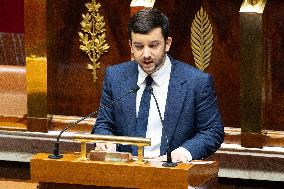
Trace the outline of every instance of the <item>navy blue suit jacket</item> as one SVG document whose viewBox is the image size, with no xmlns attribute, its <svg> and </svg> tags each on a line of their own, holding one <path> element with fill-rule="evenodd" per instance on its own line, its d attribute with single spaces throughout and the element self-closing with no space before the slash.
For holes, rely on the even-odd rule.
<svg viewBox="0 0 284 189">
<path fill-rule="evenodd" d="M 220 146 L 224 138 L 224 130 L 219 110 L 211 76 L 189 65 L 170 58 L 172 65 L 164 116 L 164 125 L 170 145 L 170 149 L 173 150 L 179 147 L 184 147 L 189 151 L 194 159 L 202 159 L 215 152 Z M 130 94 L 115 104 L 110 108 L 99 111 L 92 133 L 107 135 L 132 136 L 138 136 L 135 130 L 136 120 L 136 94 Z M 102 91 L 101 105 L 105 105 L 109 104 L 114 100 L 118 98 L 131 89 L 137 86 L 138 70 L 138 64 L 132 60 L 124 63 L 112 66 L 107 68 Z M 166 136 L 162 135 L 160 151 L 161 155 L 165 154 L 167 150 Z M 119 145 L 117 150 L 131 152 L 132 147 Z"/>
</svg>

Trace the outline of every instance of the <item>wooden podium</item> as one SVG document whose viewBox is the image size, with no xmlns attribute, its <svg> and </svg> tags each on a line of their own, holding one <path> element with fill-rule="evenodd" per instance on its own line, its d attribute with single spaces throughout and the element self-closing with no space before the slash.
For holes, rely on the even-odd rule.
<svg viewBox="0 0 284 189">
<path fill-rule="evenodd" d="M 188 186 L 197 187 L 209 181 L 216 180 L 219 167 L 218 163 L 213 161 L 195 161 L 188 163 L 181 163 L 173 168 L 167 168 L 162 166 L 162 162 L 151 161 L 144 163 L 134 162 L 111 162 L 99 161 L 81 160 L 80 153 L 76 153 L 64 154 L 64 158 L 57 160 L 47 158 L 49 154 L 41 153 L 35 155 L 31 160 L 31 177 L 33 182 L 40 182 L 40 188 L 66 188 L 70 189 L 81 188 L 89 189 L 94 188 L 153 188 L 157 189 L 174 188 L 190 188 Z"/>
</svg>

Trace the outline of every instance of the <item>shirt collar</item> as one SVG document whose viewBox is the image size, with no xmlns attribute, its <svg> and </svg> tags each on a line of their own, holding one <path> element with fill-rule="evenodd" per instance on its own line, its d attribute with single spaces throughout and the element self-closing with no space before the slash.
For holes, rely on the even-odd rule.
<svg viewBox="0 0 284 189">
<path fill-rule="evenodd" d="M 166 59 L 164 65 L 158 70 L 152 74 L 151 75 L 155 83 L 159 86 L 161 86 L 164 82 L 165 78 L 169 77 L 170 76 L 171 68 L 171 63 L 170 59 L 167 54 L 166 57 Z M 140 66 L 138 66 L 138 78 L 137 85 L 140 86 L 145 80 L 148 74 L 144 72 Z"/>
</svg>

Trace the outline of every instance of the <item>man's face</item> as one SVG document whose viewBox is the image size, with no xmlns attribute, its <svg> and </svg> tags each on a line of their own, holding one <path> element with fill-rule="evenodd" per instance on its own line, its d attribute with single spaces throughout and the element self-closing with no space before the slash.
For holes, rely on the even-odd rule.
<svg viewBox="0 0 284 189">
<path fill-rule="evenodd" d="M 151 74 L 158 70 L 164 63 L 166 55 L 166 52 L 169 51 L 171 45 L 172 39 L 173 38 L 167 37 L 169 38 L 165 41 L 161 31 L 161 28 L 154 28 L 150 33 L 146 34 L 134 33 L 133 31 L 131 34 L 131 39 L 132 39 L 129 43 L 131 48 L 131 52 L 135 60 L 146 73 Z"/>
</svg>

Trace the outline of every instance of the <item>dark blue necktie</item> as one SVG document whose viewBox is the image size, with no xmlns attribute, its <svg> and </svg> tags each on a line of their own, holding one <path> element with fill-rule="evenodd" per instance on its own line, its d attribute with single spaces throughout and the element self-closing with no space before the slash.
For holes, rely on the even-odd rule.
<svg viewBox="0 0 284 189">
<path fill-rule="evenodd" d="M 142 137 L 146 137 L 146 133 L 148 122 L 149 112 L 150 106 L 151 94 L 149 88 L 152 84 L 153 82 L 151 75 L 148 75 L 146 78 L 146 86 L 144 90 L 142 95 L 140 104 L 139 109 L 138 116 L 136 122 L 136 129 L 138 136 Z"/>
</svg>

